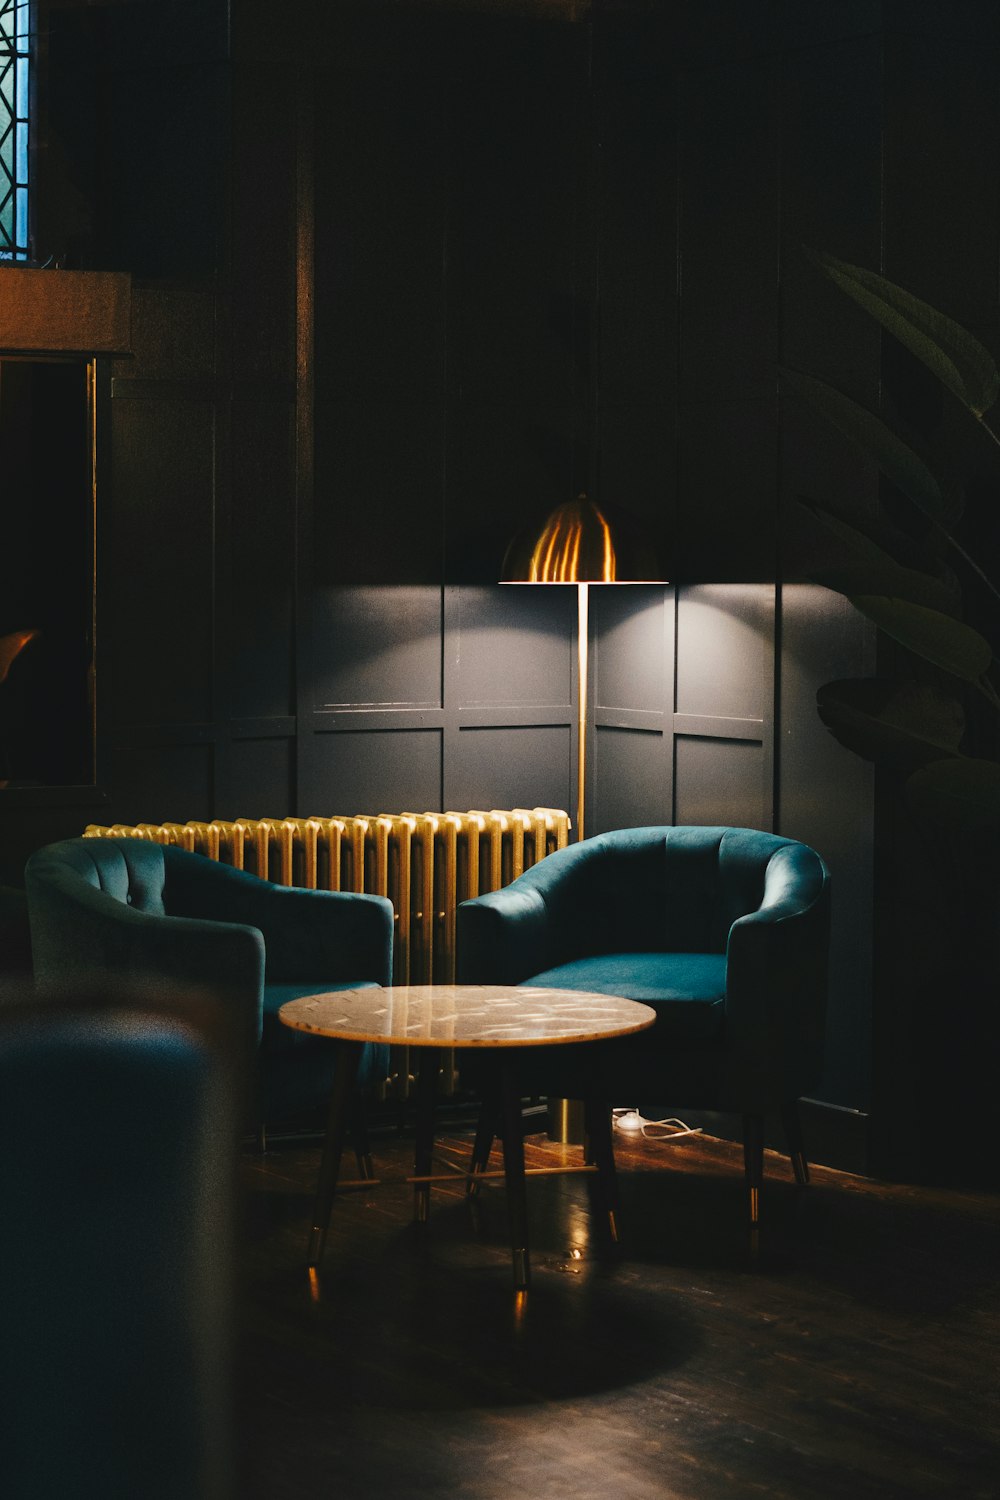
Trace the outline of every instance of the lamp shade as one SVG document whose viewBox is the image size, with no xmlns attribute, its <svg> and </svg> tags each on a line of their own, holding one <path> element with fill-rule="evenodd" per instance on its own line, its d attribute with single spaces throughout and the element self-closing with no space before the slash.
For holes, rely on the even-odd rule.
<svg viewBox="0 0 1000 1500">
<path fill-rule="evenodd" d="M 653 550 L 634 522 L 581 494 L 555 508 L 540 525 L 526 527 L 512 541 L 502 562 L 501 583 L 663 583 L 664 579 Z"/>
</svg>

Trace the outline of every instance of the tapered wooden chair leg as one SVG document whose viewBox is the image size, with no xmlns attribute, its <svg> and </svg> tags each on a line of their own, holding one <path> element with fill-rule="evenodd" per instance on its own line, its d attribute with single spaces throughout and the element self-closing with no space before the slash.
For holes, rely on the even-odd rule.
<svg viewBox="0 0 1000 1500">
<path fill-rule="evenodd" d="M 466 1191 L 469 1196 L 474 1196 L 478 1193 L 480 1184 L 476 1179 L 481 1173 L 486 1172 L 496 1131 L 496 1102 L 488 1098 L 483 1103 L 479 1113 L 469 1170 L 471 1174 L 467 1180 Z"/>
<path fill-rule="evenodd" d="M 760 1200 L 763 1177 L 764 1143 L 764 1116 L 746 1113 L 743 1118 L 744 1132 L 744 1156 L 751 1252 L 757 1252 L 759 1239 Z"/>
<path fill-rule="evenodd" d="M 614 1157 L 610 1106 L 602 1099 L 588 1097 L 585 1101 L 586 1134 L 592 1150 L 592 1159 L 597 1168 L 597 1179 L 600 1200 L 609 1239 L 614 1245 L 619 1242 L 620 1207 Z"/>
<path fill-rule="evenodd" d="M 431 1174 L 434 1136 L 434 1110 L 440 1061 L 440 1049 L 436 1047 L 420 1048 L 416 1095 L 415 1163 L 415 1176 L 427 1178 Z M 414 1219 L 422 1224 L 428 1220 L 430 1208 L 430 1182 L 425 1180 L 414 1184 Z"/>
<path fill-rule="evenodd" d="M 371 1152 L 365 1112 L 363 1105 L 359 1100 L 354 1102 L 351 1118 L 351 1134 L 360 1178 L 366 1181 L 374 1179 L 375 1175 Z"/>
<path fill-rule="evenodd" d="M 362 1043 L 344 1040 L 337 1043 L 337 1052 L 326 1135 L 322 1157 L 311 1231 L 307 1251 L 307 1265 L 314 1270 L 321 1262 L 338 1177 L 346 1125 L 350 1111 L 350 1103 L 356 1082 L 362 1049 Z"/>
<path fill-rule="evenodd" d="M 514 1290 L 522 1293 L 530 1284 L 530 1266 L 523 1138 L 523 1123 L 519 1090 L 514 1069 L 505 1061 L 500 1067 L 500 1103 L 501 1127 L 504 1155 L 504 1171 L 511 1244 Z"/>
</svg>

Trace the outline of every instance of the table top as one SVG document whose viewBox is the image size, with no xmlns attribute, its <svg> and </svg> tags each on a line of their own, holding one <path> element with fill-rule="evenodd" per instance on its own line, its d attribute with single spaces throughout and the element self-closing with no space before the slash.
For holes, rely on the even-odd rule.
<svg viewBox="0 0 1000 1500">
<path fill-rule="evenodd" d="M 608 1039 L 642 1030 L 652 1025 L 657 1015 L 651 1007 L 621 997 L 552 988 L 438 984 L 343 990 L 303 997 L 283 1004 L 278 1014 L 282 1023 L 301 1031 L 343 1040 L 374 1041 L 410 1046 L 515 1047 Z"/>
</svg>

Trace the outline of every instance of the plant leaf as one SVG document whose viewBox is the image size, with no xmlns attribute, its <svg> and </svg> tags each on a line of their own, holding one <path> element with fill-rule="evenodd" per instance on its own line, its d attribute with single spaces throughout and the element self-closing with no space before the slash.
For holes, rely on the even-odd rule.
<svg viewBox="0 0 1000 1500">
<path fill-rule="evenodd" d="M 825 506 L 820 505 L 804 497 L 798 496 L 800 503 L 838 538 L 842 541 L 862 560 L 874 563 L 880 563 L 886 561 L 889 555 L 870 534 Z"/>
<path fill-rule="evenodd" d="M 815 582 L 848 596 L 886 595 L 950 615 L 959 605 L 959 595 L 945 583 L 928 575 L 896 565 L 890 558 L 885 560 L 851 563 L 817 571 L 812 576 Z"/>
<path fill-rule="evenodd" d="M 860 560 L 879 563 L 887 562 L 925 572 L 945 583 L 958 595 L 958 585 L 953 573 L 943 565 L 937 555 L 929 553 L 911 538 L 893 526 L 881 516 L 857 515 L 853 508 L 830 501 L 820 504 L 800 494 L 797 499 L 808 511 L 853 551 Z"/>
<path fill-rule="evenodd" d="M 890 679 L 839 679 L 824 685 L 817 692 L 817 704 L 820 717 L 842 745 L 868 760 L 909 772 L 921 766 L 939 760 L 943 754 L 956 755 L 966 725 L 961 704 L 928 684 L 900 683 Z"/>
<path fill-rule="evenodd" d="M 873 458 L 886 476 L 916 504 L 923 514 L 939 524 L 952 520 L 951 509 L 937 480 L 925 462 L 879 418 L 832 386 L 799 371 L 783 369 L 782 376 L 787 384 L 802 395 L 858 448 Z"/>
<path fill-rule="evenodd" d="M 962 679 L 977 683 L 992 663 L 992 650 L 988 641 L 972 628 L 936 610 L 895 598 L 869 594 L 850 595 L 853 605 L 886 633 L 917 655 Z"/>
<path fill-rule="evenodd" d="M 979 418 L 994 404 L 1000 391 L 1000 375 L 989 351 L 964 328 L 917 297 L 877 273 L 840 260 L 826 252 L 805 248 L 806 256 L 840 288 L 915 355 Z"/>
<path fill-rule="evenodd" d="M 906 783 L 907 801 L 914 816 L 937 827 L 993 845 L 1000 834 L 1000 766 L 994 761 L 967 758 L 944 760 L 932 763 L 916 771 Z"/>
</svg>

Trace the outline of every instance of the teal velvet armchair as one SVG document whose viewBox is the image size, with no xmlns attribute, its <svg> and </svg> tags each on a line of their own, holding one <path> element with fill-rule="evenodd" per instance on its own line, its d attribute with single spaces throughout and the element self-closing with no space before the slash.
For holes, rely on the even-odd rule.
<svg viewBox="0 0 1000 1500">
<path fill-rule="evenodd" d="M 25 876 L 36 987 L 43 993 L 57 995 L 97 981 L 114 981 L 121 985 L 187 984 L 224 993 L 231 1007 L 236 1030 L 253 1059 L 247 1109 L 257 1127 L 311 1114 L 329 1099 L 335 1050 L 323 1041 L 284 1028 L 277 1016 L 284 1001 L 313 992 L 391 983 L 393 913 L 390 901 L 375 895 L 321 892 L 280 886 L 176 847 L 137 839 L 77 838 L 44 847 L 29 858 Z M 358 1082 L 363 1087 L 386 1075 L 387 1049 L 372 1045 L 363 1055 Z"/>
<path fill-rule="evenodd" d="M 459 982 L 552 986 L 619 994 L 654 1007 L 658 1020 L 647 1032 L 608 1043 L 546 1049 L 527 1061 L 522 1083 L 527 1093 L 579 1099 L 595 1097 L 620 1107 L 655 1101 L 669 1107 L 714 1110 L 743 1116 L 750 1228 L 758 1227 L 765 1116 L 776 1111 L 784 1123 L 797 1181 L 809 1178 L 797 1108 L 799 1098 L 818 1083 L 822 1069 L 829 937 L 830 881 L 823 859 L 805 844 L 754 830 L 707 826 L 654 826 L 600 834 L 549 856 L 503 889 L 461 904 L 457 916 L 457 961 Z"/>
<path fill-rule="evenodd" d="M 234 1372 L 236 1174 L 238 1135 L 229 1055 L 209 997 L 161 991 L 154 1005 L 122 992 L 112 1002 L 78 991 L 63 1003 L 41 1003 L 0 992 L 0 1266 L 0 1401 L 5 1429 L 0 1461 L 0 1490 L 12 1500 L 51 1500 L 55 1495 L 87 1500 L 235 1500 Z"/>
</svg>

